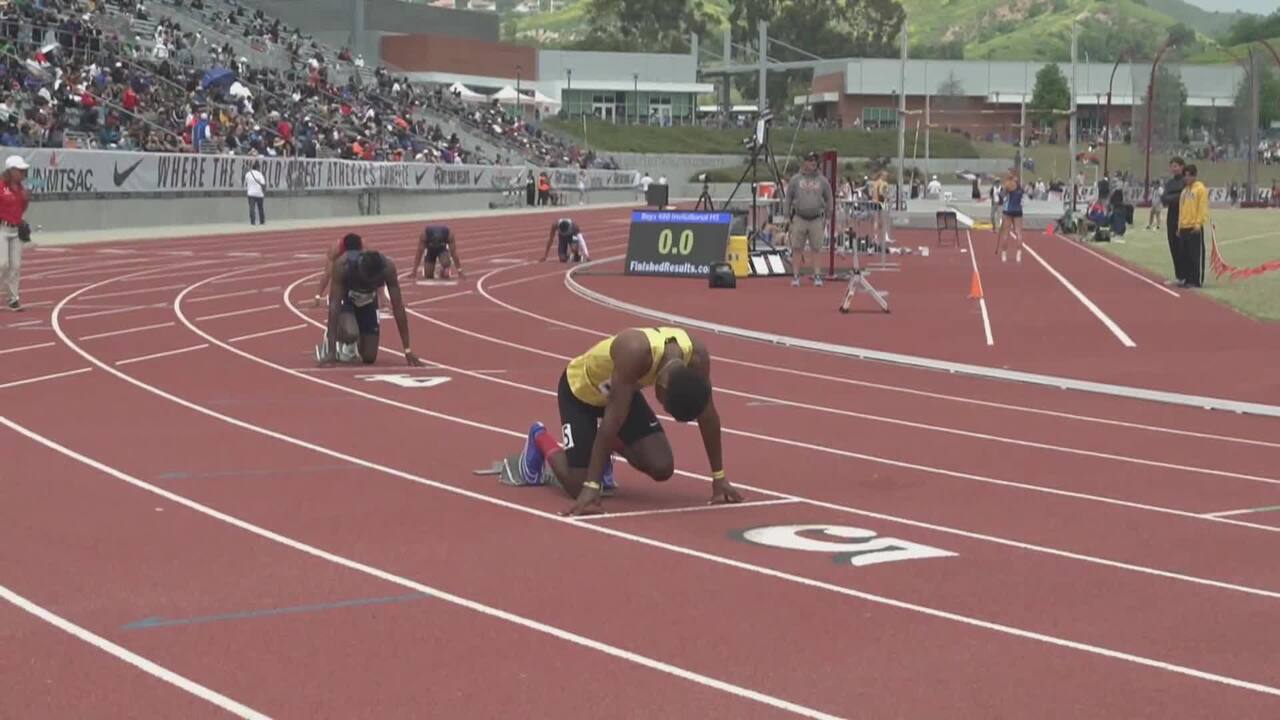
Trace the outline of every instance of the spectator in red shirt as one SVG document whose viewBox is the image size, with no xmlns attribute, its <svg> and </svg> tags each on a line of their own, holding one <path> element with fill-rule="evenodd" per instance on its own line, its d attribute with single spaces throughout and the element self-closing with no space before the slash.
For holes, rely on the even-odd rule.
<svg viewBox="0 0 1280 720">
<path fill-rule="evenodd" d="M 131 113 L 135 112 L 139 104 L 139 98 L 131 86 L 124 91 L 121 101 L 122 106 Z"/>
<path fill-rule="evenodd" d="M 19 293 L 22 248 L 24 241 L 29 239 L 29 230 L 23 227 L 25 212 L 30 202 L 30 193 L 23 185 L 30 165 L 18 154 L 7 157 L 3 174 L 0 178 L 0 234 L 6 251 L 0 261 L 6 264 L 0 268 L 0 284 L 6 289 L 9 309 L 16 311 L 22 310 Z"/>
</svg>

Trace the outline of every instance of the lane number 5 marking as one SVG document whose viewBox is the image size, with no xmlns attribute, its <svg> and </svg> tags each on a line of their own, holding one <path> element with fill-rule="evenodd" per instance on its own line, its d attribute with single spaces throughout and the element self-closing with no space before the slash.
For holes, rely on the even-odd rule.
<svg viewBox="0 0 1280 720">
<path fill-rule="evenodd" d="M 816 524 L 768 526 L 748 529 L 739 533 L 743 539 L 754 544 L 792 550 L 829 553 L 836 563 L 847 563 L 860 567 L 881 563 L 920 559 L 953 557 L 956 553 L 912 542 L 889 537 L 880 537 L 873 531 L 847 526 Z"/>
</svg>

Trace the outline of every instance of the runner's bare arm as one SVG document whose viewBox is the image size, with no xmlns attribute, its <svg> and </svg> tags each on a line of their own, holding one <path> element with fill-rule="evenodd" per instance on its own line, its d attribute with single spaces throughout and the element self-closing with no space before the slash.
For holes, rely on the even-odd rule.
<svg viewBox="0 0 1280 720">
<path fill-rule="evenodd" d="M 454 267 L 460 278 L 463 274 L 461 262 L 458 255 L 456 247 L 456 237 L 451 230 L 448 241 L 449 250 Z"/>
<path fill-rule="evenodd" d="M 422 262 L 425 251 L 426 243 L 426 230 L 423 230 L 418 240 L 417 248 L 412 268 L 411 275 L 415 277 L 422 267 Z"/>
<path fill-rule="evenodd" d="M 409 333 L 409 325 L 398 279 L 397 270 L 393 262 L 388 257 L 384 274 L 388 296 L 392 306 L 392 310 L 403 345 L 405 358 L 408 365 L 416 367 L 423 365 L 422 361 L 412 352 Z"/>
<path fill-rule="evenodd" d="M 320 301 L 330 284 L 333 266 L 336 259 L 337 253 L 332 248 L 326 251 L 324 260 L 322 263 L 322 271 L 315 299 L 315 305 L 318 306 Z"/>
<path fill-rule="evenodd" d="M 556 235 L 557 225 L 553 224 L 544 250 L 544 254 L 540 260 L 545 261 L 548 259 L 551 247 Z"/>
<path fill-rule="evenodd" d="M 346 292 L 343 275 L 339 266 L 340 260 L 335 259 L 330 265 L 329 274 L 331 283 L 329 297 L 329 310 L 326 340 L 328 346 L 326 350 L 328 357 L 333 358 L 336 354 L 337 332 L 338 318 L 341 304 Z"/>
<path fill-rule="evenodd" d="M 713 392 L 701 415 L 696 419 L 712 473 L 712 503 L 719 501 L 731 503 L 741 502 L 742 498 L 725 476 L 723 457 L 721 420 L 715 405 Z M 702 375 L 711 384 L 711 357 L 706 347 L 695 339 L 691 368 Z"/>
</svg>

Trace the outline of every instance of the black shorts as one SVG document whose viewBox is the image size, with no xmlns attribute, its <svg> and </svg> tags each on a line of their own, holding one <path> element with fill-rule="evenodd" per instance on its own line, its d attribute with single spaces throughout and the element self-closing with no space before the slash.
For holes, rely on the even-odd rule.
<svg viewBox="0 0 1280 720">
<path fill-rule="evenodd" d="M 442 255 L 448 258 L 448 250 L 447 246 L 442 248 L 427 248 L 425 255 L 425 263 L 434 265 Z"/>
<path fill-rule="evenodd" d="M 350 312 L 354 314 L 360 336 L 378 336 L 380 332 L 380 324 L 378 312 L 378 301 L 375 296 L 374 301 L 358 307 L 348 298 L 344 298 L 340 307 L 340 312 Z"/>
<path fill-rule="evenodd" d="M 572 254 L 574 261 L 581 261 L 581 251 L 576 240 L 572 237 L 568 237 L 560 236 L 558 244 L 558 253 L 560 262 L 567 262 Z"/>
<path fill-rule="evenodd" d="M 586 468 L 589 464 L 600 420 L 604 416 L 605 408 L 592 406 L 579 400 L 571 391 L 566 373 L 562 373 L 557 392 L 562 430 L 562 440 L 569 466 L 575 468 Z M 637 391 L 634 395 L 627 415 L 619 432 L 619 439 L 628 446 L 647 436 L 663 432 L 662 426 L 641 392 Z"/>
</svg>

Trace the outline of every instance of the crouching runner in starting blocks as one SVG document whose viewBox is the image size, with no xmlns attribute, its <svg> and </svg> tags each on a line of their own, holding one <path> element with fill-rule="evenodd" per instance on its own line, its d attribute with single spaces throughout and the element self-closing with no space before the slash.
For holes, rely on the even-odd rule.
<svg viewBox="0 0 1280 720">
<path fill-rule="evenodd" d="M 712 398 L 709 352 L 703 344 L 678 327 L 630 328 L 600 342 L 570 361 L 560 377 L 557 392 L 563 443 L 557 442 L 541 422 L 533 423 L 518 462 L 519 485 L 557 484 L 576 502 L 565 514 L 576 515 L 602 511 L 602 495 L 616 488 L 611 454 L 618 453 L 635 469 L 662 483 L 674 474 L 673 451 L 659 421 L 641 391 L 651 385 L 658 403 L 679 423 L 697 421 L 712 472 L 712 502 L 741 503 L 742 497 L 724 476 L 720 419 Z"/>
</svg>

